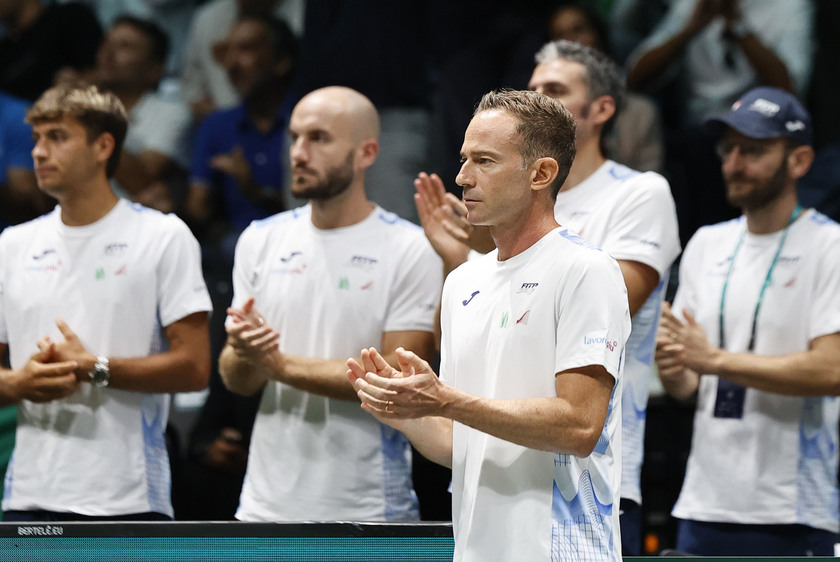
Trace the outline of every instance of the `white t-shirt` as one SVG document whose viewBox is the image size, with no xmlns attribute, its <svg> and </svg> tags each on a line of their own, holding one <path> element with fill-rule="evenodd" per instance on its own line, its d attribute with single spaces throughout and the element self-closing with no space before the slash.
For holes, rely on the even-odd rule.
<svg viewBox="0 0 840 562">
<path fill-rule="evenodd" d="M 719 377 L 705 374 L 700 380 L 691 451 L 681 493 L 672 515 L 684 519 L 745 524 L 801 524 L 836 532 L 840 531 L 840 496 L 838 492 L 838 422 L 840 414 L 840 397 L 789 397 L 747 387 L 741 418 L 721 418 L 714 415 Z M 807 350 L 812 339 L 840 331 L 840 226 L 820 213 L 808 209 L 790 228 L 761 305 L 756 329 L 755 354 L 760 355 L 783 355 Z M 718 345 L 721 292 L 735 247 L 746 226 L 742 218 L 699 229 L 687 246 L 680 267 L 680 285 L 673 305 L 679 318 L 683 309 L 691 310 L 713 344 Z M 760 290 L 781 239 L 782 231 L 765 235 L 747 234 L 736 258 L 727 289 L 724 313 L 727 351 L 747 352 L 753 317 Z"/>
<path fill-rule="evenodd" d="M 90 352 L 110 357 L 129 358 L 149 356 L 167 349 L 163 328 L 196 312 L 212 310 L 201 271 L 199 245 L 183 222 L 174 215 L 167 215 L 121 200 L 109 214 L 92 225 L 70 228 L 61 222 L 59 208 L 38 219 L 7 229 L 0 234 L 0 341 L 8 343 L 12 368 L 22 368 L 36 349 L 37 340 L 48 334 L 55 341 L 65 340 L 55 324 L 55 317 L 63 318 Z M 20 402 L 16 444 L 6 475 L 3 510 L 45 510 L 97 516 L 118 515 L 154 511 L 172 516 L 169 463 L 164 440 L 169 408 L 169 394 L 150 394 L 84 385 L 72 396 L 46 403 Z"/>
<path fill-rule="evenodd" d="M 622 398 L 623 465 L 621 495 L 638 503 L 642 501 L 640 483 L 644 449 L 645 424 L 656 332 L 670 266 L 680 251 L 676 209 L 667 181 L 655 172 L 641 173 L 609 160 L 585 180 L 573 188 L 559 193 L 555 205 L 555 219 L 562 225 L 573 229 L 590 242 L 606 251 L 615 259 L 635 261 L 650 266 L 659 273 L 660 282 L 632 319 L 632 331 L 626 347 L 625 380 Z"/>
<path fill-rule="evenodd" d="M 309 205 L 252 223 L 240 236 L 235 255 L 233 305 L 239 307 L 252 295 L 261 314 L 280 334 L 279 349 L 287 354 L 323 359 L 358 357 L 362 347 L 381 346 L 383 333 L 409 330 L 433 331 L 434 314 L 441 290 L 442 264 L 423 234 L 422 229 L 378 207 L 363 221 L 348 227 L 320 231 L 312 224 Z M 271 380 L 264 391 L 253 433 L 246 476 L 236 518 L 249 521 L 337 520 L 407 520 L 419 518 L 412 486 L 410 448 L 404 435 L 380 423 L 361 409 L 359 403 L 312 394 Z"/>
<path fill-rule="evenodd" d="M 497 251 L 466 263 L 448 275 L 443 292 L 441 377 L 449 384 L 471 394 L 494 399 L 556 397 L 555 373 L 582 366 L 601 365 L 616 379 L 606 423 L 594 452 L 585 458 L 530 449 L 494 437 L 455 422 L 453 448 L 453 524 L 455 536 L 455 560 L 621 560 L 618 518 L 621 444 L 620 420 L 621 368 L 624 346 L 631 327 L 626 291 L 617 262 L 563 227 L 549 233 L 527 250 L 503 262 L 497 261 Z"/>
</svg>

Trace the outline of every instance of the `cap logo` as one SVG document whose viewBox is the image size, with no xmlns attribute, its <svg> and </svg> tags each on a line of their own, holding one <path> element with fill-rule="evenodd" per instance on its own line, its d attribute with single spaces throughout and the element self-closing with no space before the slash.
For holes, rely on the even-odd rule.
<svg viewBox="0 0 840 562">
<path fill-rule="evenodd" d="M 781 107 L 777 104 L 762 98 L 758 98 L 750 105 L 749 109 L 760 113 L 766 117 L 771 118 L 775 116 L 780 111 Z"/>
<path fill-rule="evenodd" d="M 806 128 L 805 124 L 800 120 L 794 121 L 789 121 L 784 124 L 788 132 L 793 132 L 801 130 L 805 130 Z"/>
</svg>

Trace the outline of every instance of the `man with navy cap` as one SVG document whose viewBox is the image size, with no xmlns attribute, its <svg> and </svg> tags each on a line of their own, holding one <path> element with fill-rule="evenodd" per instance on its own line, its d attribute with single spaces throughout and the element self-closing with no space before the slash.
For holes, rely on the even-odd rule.
<svg viewBox="0 0 840 562">
<path fill-rule="evenodd" d="M 798 101 L 784 90 L 762 87 L 747 92 L 725 116 L 708 121 L 708 126 L 720 136 L 718 147 L 729 202 L 744 212 L 738 219 L 701 228 L 688 243 L 680 265 L 680 283 L 672 308 L 664 309 L 657 339 L 656 359 L 666 391 L 681 399 L 697 394 L 692 446 L 682 490 L 672 514 L 680 520 L 676 549 L 697 555 L 832 555 L 840 524 L 838 484 L 838 427 L 840 379 L 840 225 L 812 209 L 803 209 L 797 199 L 796 184 L 813 162 L 811 117 Z"/>
</svg>

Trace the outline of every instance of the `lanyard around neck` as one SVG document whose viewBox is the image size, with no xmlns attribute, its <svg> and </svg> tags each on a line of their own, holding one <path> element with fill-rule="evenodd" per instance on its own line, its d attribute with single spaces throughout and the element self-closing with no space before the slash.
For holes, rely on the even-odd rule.
<svg viewBox="0 0 840 562">
<path fill-rule="evenodd" d="M 803 210 L 802 206 L 797 203 L 782 234 L 780 241 L 761 288 L 755 308 L 752 320 L 751 332 L 748 350 L 753 351 L 755 342 L 757 318 L 761 307 L 766 290 L 770 286 L 772 278 L 772 274 L 786 240 L 790 225 L 801 215 Z M 731 275 L 733 270 L 736 257 L 744 241 L 746 234 L 746 228 L 741 233 L 730 262 L 724 282 L 721 296 L 719 314 L 719 334 L 720 348 L 725 349 L 724 311 L 726 294 Z"/>
</svg>

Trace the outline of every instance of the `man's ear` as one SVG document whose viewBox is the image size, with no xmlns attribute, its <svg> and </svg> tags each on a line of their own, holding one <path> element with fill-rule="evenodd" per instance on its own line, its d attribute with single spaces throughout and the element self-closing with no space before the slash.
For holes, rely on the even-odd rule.
<svg viewBox="0 0 840 562">
<path fill-rule="evenodd" d="M 797 180 L 804 176 L 810 168 L 813 162 L 815 156 L 815 152 L 811 146 L 803 145 L 790 150 L 787 156 L 788 162 L 788 170 L 790 175 Z"/>
<path fill-rule="evenodd" d="M 369 168 L 375 161 L 379 151 L 379 144 L 377 140 L 373 138 L 365 139 L 356 147 L 356 166 L 362 168 Z"/>
<path fill-rule="evenodd" d="M 106 165 L 108 160 L 114 152 L 117 143 L 111 133 L 105 132 L 98 136 L 93 142 L 92 145 L 95 151 L 96 159 L 102 162 Z"/>
<path fill-rule="evenodd" d="M 603 125 L 616 114 L 617 109 L 615 100 L 612 96 L 602 95 L 591 102 L 589 112 L 589 118 L 593 120 L 596 124 Z"/>
<path fill-rule="evenodd" d="M 531 189 L 537 191 L 549 188 L 553 183 L 559 172 L 559 166 L 556 160 L 550 157 L 543 157 L 536 160 L 530 167 L 530 178 Z"/>
</svg>

